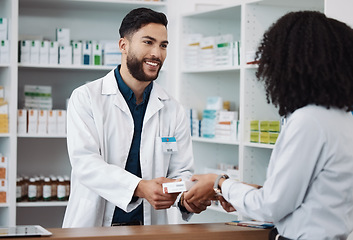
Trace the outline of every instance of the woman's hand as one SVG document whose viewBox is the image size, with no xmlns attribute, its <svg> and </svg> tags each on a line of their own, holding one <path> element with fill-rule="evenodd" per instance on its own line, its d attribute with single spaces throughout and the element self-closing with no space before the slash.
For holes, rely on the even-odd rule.
<svg viewBox="0 0 353 240">
<path fill-rule="evenodd" d="M 197 203 L 204 202 L 208 200 L 217 200 L 217 197 L 215 192 L 213 188 L 214 184 L 215 181 L 218 175 L 216 174 L 204 174 L 200 175 L 195 175 L 191 177 L 191 181 L 197 181 L 195 185 L 187 192 L 185 192 L 184 196 L 184 200 L 188 203 Z"/>
<path fill-rule="evenodd" d="M 221 205 L 225 211 L 229 212 L 233 212 L 237 210 L 228 202 L 221 196 L 219 196 L 219 201 L 221 204 Z"/>
</svg>

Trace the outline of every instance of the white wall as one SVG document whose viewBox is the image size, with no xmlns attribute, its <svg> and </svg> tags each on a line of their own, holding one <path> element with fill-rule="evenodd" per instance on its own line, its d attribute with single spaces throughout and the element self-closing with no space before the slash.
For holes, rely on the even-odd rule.
<svg viewBox="0 0 353 240">
<path fill-rule="evenodd" d="M 325 14 L 329 17 L 345 22 L 353 28 L 353 17 L 352 13 L 353 5 L 353 1 L 351 0 L 326 0 L 325 3 Z"/>
</svg>

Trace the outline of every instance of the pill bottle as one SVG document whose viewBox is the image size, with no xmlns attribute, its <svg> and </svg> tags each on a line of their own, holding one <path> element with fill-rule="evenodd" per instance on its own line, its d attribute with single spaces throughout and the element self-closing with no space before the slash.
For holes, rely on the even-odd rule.
<svg viewBox="0 0 353 240">
<path fill-rule="evenodd" d="M 57 193 L 57 200 L 60 201 L 65 201 L 66 199 L 66 188 L 64 178 L 60 176 L 58 176 L 58 180 Z"/>
<path fill-rule="evenodd" d="M 35 178 L 31 177 L 30 179 L 29 177 L 28 192 L 28 201 L 37 201 L 37 184 Z"/>
<path fill-rule="evenodd" d="M 22 200 L 24 201 L 28 200 L 28 191 L 29 181 L 29 177 L 24 175 L 25 176 L 21 176 L 23 177 L 23 182 L 22 187 L 23 187 L 22 191 L 23 195 L 22 196 Z"/>
<path fill-rule="evenodd" d="M 69 199 L 70 191 L 70 177 L 65 175 L 64 177 L 65 185 L 65 191 L 66 189 L 65 193 L 65 197 L 67 201 Z"/>
<path fill-rule="evenodd" d="M 45 177 L 44 179 L 43 188 L 43 201 L 51 201 L 51 193 L 52 193 L 51 189 L 52 185 L 51 187 L 51 182 L 49 177 Z"/>
<path fill-rule="evenodd" d="M 51 182 L 51 189 L 52 193 L 51 196 L 52 200 L 57 200 L 57 191 L 58 181 L 57 177 L 56 177 L 53 175 L 50 176 Z"/>
<path fill-rule="evenodd" d="M 16 201 L 19 202 L 23 200 L 22 198 L 23 194 L 23 178 L 21 177 L 17 177 L 16 182 Z"/>
<path fill-rule="evenodd" d="M 37 201 L 41 201 L 43 197 L 43 185 L 41 180 L 39 176 L 35 176 L 34 178 L 35 178 L 37 189 Z"/>
</svg>

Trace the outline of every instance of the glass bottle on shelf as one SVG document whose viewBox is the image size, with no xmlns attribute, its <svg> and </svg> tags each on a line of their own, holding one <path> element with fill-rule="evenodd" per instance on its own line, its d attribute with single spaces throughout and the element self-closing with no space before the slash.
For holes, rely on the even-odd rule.
<svg viewBox="0 0 353 240">
<path fill-rule="evenodd" d="M 52 194 L 51 186 L 51 182 L 49 177 L 45 177 L 44 179 L 43 188 L 43 201 L 51 201 L 51 192 Z"/>
</svg>

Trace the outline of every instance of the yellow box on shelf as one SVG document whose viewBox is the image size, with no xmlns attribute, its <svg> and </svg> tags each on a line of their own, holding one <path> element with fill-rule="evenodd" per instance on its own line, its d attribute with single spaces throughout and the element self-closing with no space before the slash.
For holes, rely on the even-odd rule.
<svg viewBox="0 0 353 240">
<path fill-rule="evenodd" d="M 272 132 L 280 132 L 280 121 L 269 121 L 269 131 Z"/>
<path fill-rule="evenodd" d="M 270 143 L 270 134 L 267 132 L 260 132 L 260 143 L 262 143 L 266 144 Z"/>
<path fill-rule="evenodd" d="M 259 131 L 259 121 L 257 120 L 253 120 L 251 121 L 250 122 L 250 130 L 253 131 Z"/>
<path fill-rule="evenodd" d="M 269 130 L 270 121 L 260 121 L 260 131 L 263 132 L 268 132 Z"/>
<path fill-rule="evenodd" d="M 258 143 L 259 141 L 259 132 L 257 131 L 251 131 L 250 134 L 250 142 Z"/>
<path fill-rule="evenodd" d="M 279 135 L 279 133 L 270 132 L 269 135 L 269 143 L 271 144 L 275 144 Z"/>
</svg>

